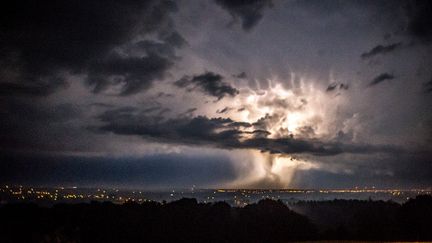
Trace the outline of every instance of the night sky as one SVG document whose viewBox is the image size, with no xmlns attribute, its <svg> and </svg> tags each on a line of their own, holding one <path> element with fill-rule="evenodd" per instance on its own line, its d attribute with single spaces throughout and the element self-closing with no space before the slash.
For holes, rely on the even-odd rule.
<svg viewBox="0 0 432 243">
<path fill-rule="evenodd" d="M 112 0 L 18 1 L 1 4 L 0 11 L 0 183 L 48 186 L 109 186 L 152 189 L 179 188 L 334 188 L 362 186 L 375 186 L 379 188 L 424 188 L 432 185 L 432 1 L 351 1 L 191 0 L 174 1 Z"/>
</svg>

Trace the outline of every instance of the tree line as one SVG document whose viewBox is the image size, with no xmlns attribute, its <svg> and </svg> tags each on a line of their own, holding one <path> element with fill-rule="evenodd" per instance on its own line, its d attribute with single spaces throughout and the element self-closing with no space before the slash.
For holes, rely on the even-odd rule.
<svg viewBox="0 0 432 243">
<path fill-rule="evenodd" d="M 97 202 L 74 204 L 58 204 L 52 207 L 41 207 L 32 203 L 7 204 L 0 207 L 0 242 L 172 242 L 282 242 L 312 240 L 359 240 L 388 241 L 421 241 L 432 240 L 432 196 L 421 195 L 401 205 L 390 201 L 335 200 L 331 201 L 305 201 L 287 205 L 281 201 L 267 199 L 242 207 L 232 207 L 225 202 L 207 203 L 198 203 L 196 199 L 185 198 L 168 203 L 150 202 L 139 203 L 129 202 L 120 205 L 109 202 Z"/>
</svg>

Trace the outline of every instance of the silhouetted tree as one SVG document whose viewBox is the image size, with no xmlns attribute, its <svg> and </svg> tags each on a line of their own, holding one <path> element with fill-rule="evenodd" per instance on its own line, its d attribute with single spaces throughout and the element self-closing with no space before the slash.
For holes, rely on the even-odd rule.
<svg viewBox="0 0 432 243">
<path fill-rule="evenodd" d="M 209 203 L 199 203 L 194 199 L 183 199 L 169 203 L 145 202 L 141 204 L 130 202 L 119 205 L 108 202 L 101 203 L 97 202 L 74 204 L 59 204 L 49 208 L 41 207 L 34 204 L 8 204 L 0 207 L 0 242 L 160 242 L 280 242 L 321 239 L 344 240 L 386 240 L 421 241 L 432 240 L 432 196 L 419 196 L 401 205 L 393 202 L 373 201 L 345 200 L 299 202 L 290 206 L 303 215 L 291 210 L 284 202 L 266 199 L 242 208 L 232 207 L 225 202 Z"/>
</svg>

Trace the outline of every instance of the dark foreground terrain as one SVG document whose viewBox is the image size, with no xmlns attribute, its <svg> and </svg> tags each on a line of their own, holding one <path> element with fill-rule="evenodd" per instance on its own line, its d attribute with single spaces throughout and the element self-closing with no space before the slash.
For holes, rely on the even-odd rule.
<svg viewBox="0 0 432 243">
<path fill-rule="evenodd" d="M 68 204 L 59 204 L 50 208 L 40 207 L 34 204 L 10 204 L 0 207 L 0 242 L 166 242 L 280 242 L 314 240 L 361 240 L 384 241 L 421 241 L 432 240 L 432 196 L 419 196 L 415 199 L 411 199 L 402 205 L 392 202 L 374 201 L 340 200 L 317 202 L 300 202 L 287 206 L 282 201 L 264 200 L 241 208 L 233 207 L 223 202 L 209 204 L 199 203 L 194 199 L 183 199 L 169 203 L 146 202 L 141 204 L 127 203 L 121 205 L 110 203 Z"/>
</svg>

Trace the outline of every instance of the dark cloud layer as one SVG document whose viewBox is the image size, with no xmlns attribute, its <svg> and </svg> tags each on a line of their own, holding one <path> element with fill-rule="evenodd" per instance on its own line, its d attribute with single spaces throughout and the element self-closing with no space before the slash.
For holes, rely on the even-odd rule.
<svg viewBox="0 0 432 243">
<path fill-rule="evenodd" d="M 10 91 L 18 94 L 41 95 L 47 95 L 57 88 L 65 86 L 56 84 L 64 82 L 67 74 L 81 74 L 88 75 L 88 82 L 97 92 L 111 85 L 123 85 L 122 94 L 132 94 L 149 87 L 153 80 L 160 79 L 172 64 L 171 58 L 149 50 L 139 56 L 126 55 L 120 56 L 117 52 L 118 48 L 130 43 L 135 37 L 150 34 L 156 35 L 164 45 L 170 48 L 178 48 L 184 40 L 175 30 L 169 15 L 177 10 L 176 3 L 169 1 L 108 1 L 92 0 L 84 2 L 75 0 L 69 1 L 47 1 L 39 2 L 22 0 L 4 3 L 0 11 L 0 79 L 1 85 Z M 29 87 L 36 87 L 34 91 L 29 91 Z"/>
<path fill-rule="evenodd" d="M 113 55 L 100 62 L 96 62 L 89 68 L 88 79 L 88 83 L 93 87 L 93 91 L 96 93 L 100 92 L 112 85 L 122 85 L 121 95 L 127 95 L 134 94 L 144 89 L 148 89 L 151 85 L 153 80 L 163 79 L 166 71 L 173 65 L 172 61 L 164 57 L 153 54 L 149 54 L 148 56 L 140 57 L 127 57 L 125 58 L 118 55 Z"/>
<path fill-rule="evenodd" d="M 59 78 L 55 78 L 53 79 L 49 79 L 42 82 L 28 82 L 22 84 L 14 82 L 0 82 L 0 95 L 5 96 L 25 96 L 23 97 L 29 96 L 31 97 L 46 96 L 51 94 L 58 90 L 58 89 L 67 87 L 68 85 L 63 79 Z"/>
<path fill-rule="evenodd" d="M 104 122 L 104 125 L 93 129 L 100 132 L 109 132 L 122 135 L 136 135 L 152 141 L 167 143 L 192 145 L 211 146 L 228 149 L 240 149 L 245 148 L 284 154 L 307 153 L 322 156 L 327 156 L 345 153 L 373 153 L 377 152 L 392 153 L 397 153 L 402 151 L 400 149 L 392 146 L 377 146 L 362 144 L 345 144 L 338 142 L 324 142 L 312 139 L 308 140 L 302 139 L 297 139 L 291 136 L 280 138 L 268 138 L 269 132 L 262 129 L 258 122 L 253 124 L 244 122 L 237 122 L 227 118 L 209 118 L 204 116 L 190 117 L 182 117 L 167 119 L 149 116 L 134 109 L 124 109 L 110 110 L 105 112 L 99 116 L 100 121 Z M 244 128 L 253 128 L 253 131 L 245 131 Z M 254 136 L 246 136 L 251 134 Z"/>
<path fill-rule="evenodd" d="M 211 72 L 207 72 L 200 75 L 192 76 L 194 77 L 185 76 L 179 80 L 175 82 L 175 85 L 182 88 L 186 88 L 190 91 L 194 90 L 197 88 L 203 92 L 211 96 L 216 97 L 220 100 L 226 96 L 235 96 L 240 92 L 229 84 L 223 81 L 224 77 L 218 74 Z"/>
<path fill-rule="evenodd" d="M 377 55 L 383 55 L 394 51 L 402 46 L 402 43 L 400 42 L 396 43 L 395 43 L 387 45 L 378 45 L 373 48 L 369 51 L 362 54 L 361 53 L 361 58 L 366 59 L 373 57 Z"/>
<path fill-rule="evenodd" d="M 379 75 L 374 78 L 369 84 L 369 86 L 373 86 L 378 84 L 386 80 L 391 80 L 395 78 L 392 74 L 387 73 L 383 73 Z"/>
<path fill-rule="evenodd" d="M 428 42 L 432 41 L 432 2 L 424 0 L 414 0 L 412 1 L 408 1 L 405 7 L 408 19 L 407 29 L 407 33 L 412 36 L 419 40 L 424 42 Z"/>
<path fill-rule="evenodd" d="M 242 28 L 247 31 L 251 30 L 255 26 L 256 26 L 263 16 L 263 13 L 266 8 L 272 6 L 272 0 L 248 0 L 250 1 L 244 0 L 216 0 L 216 3 L 224 9 L 229 12 L 229 13 L 235 20 L 240 19 L 242 23 Z"/>
<path fill-rule="evenodd" d="M 38 150 L 51 149 L 55 147 L 59 148 L 68 143 L 68 139 L 71 139 L 71 133 L 66 138 L 62 136 L 70 132 L 72 133 L 72 129 L 68 123 L 70 121 L 81 118 L 82 114 L 80 107 L 74 104 L 66 103 L 54 105 L 48 105 L 37 102 L 30 103 L 19 99 L 15 99 L 8 97 L 2 97 L 0 100 L 0 149 L 25 150 Z"/>
</svg>

